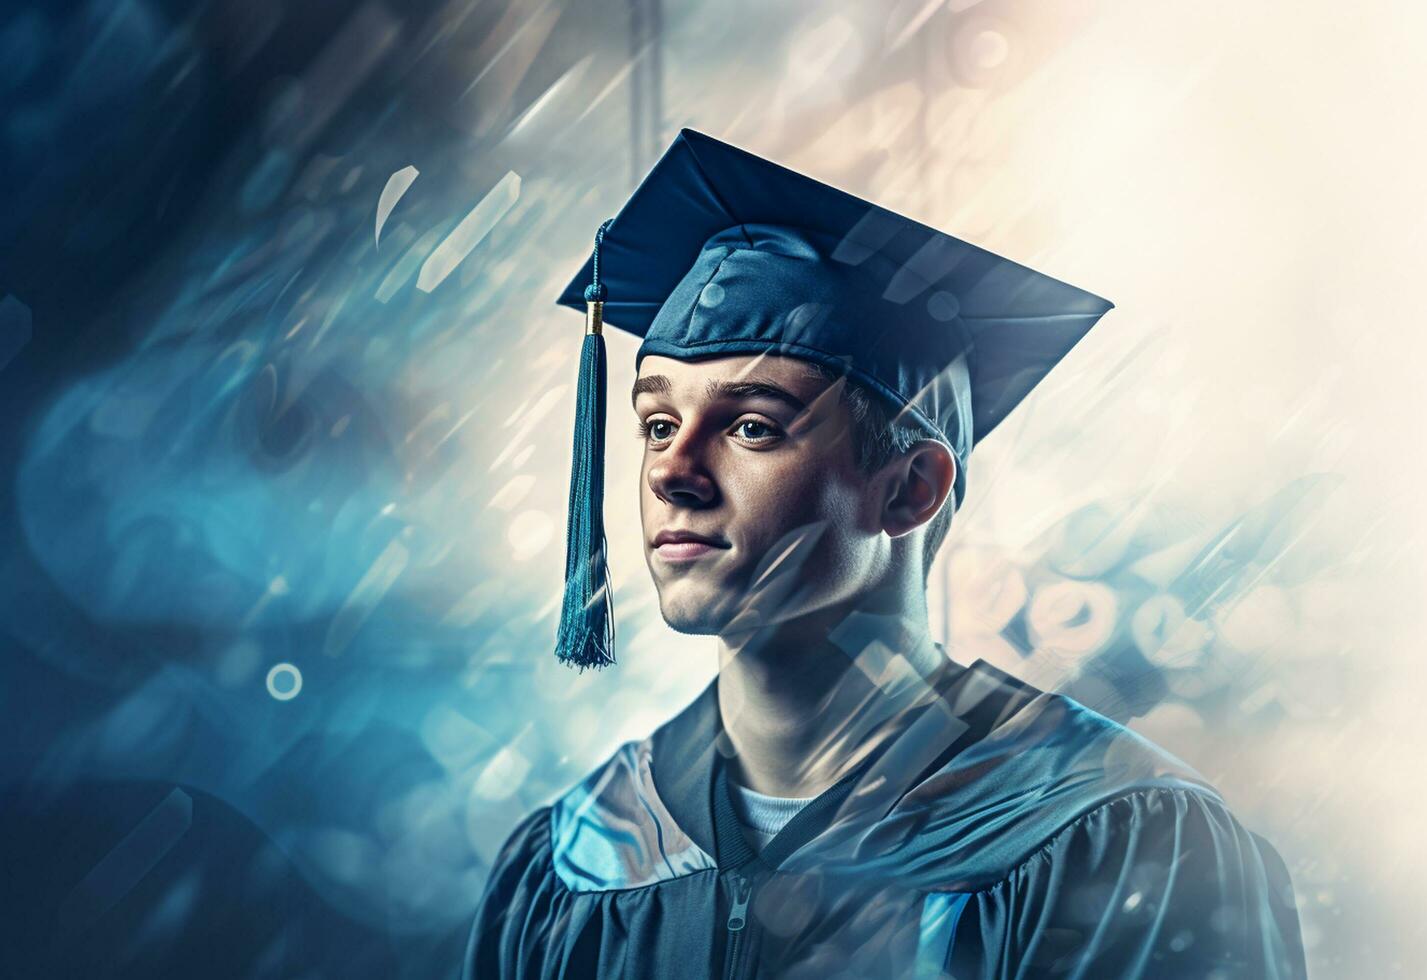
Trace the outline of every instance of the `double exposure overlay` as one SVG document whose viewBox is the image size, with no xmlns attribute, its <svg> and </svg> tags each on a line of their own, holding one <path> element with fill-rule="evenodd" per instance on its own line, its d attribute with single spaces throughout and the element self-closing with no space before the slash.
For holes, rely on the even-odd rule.
<svg viewBox="0 0 1427 980">
<path fill-rule="evenodd" d="M 611 330 L 605 514 L 621 662 L 617 670 L 573 672 L 555 661 L 581 318 L 554 304 L 593 239 L 682 126 L 715 134 L 979 245 L 1114 297 L 1117 308 L 977 452 L 928 592 L 935 637 L 959 663 L 982 660 L 1129 725 L 1210 777 L 1243 820 L 1274 841 L 1291 874 L 1312 977 L 1412 976 L 1419 957 L 1413 881 L 1423 866 L 1415 711 L 1427 522 L 1419 512 L 1422 332 L 1412 314 L 1422 235 L 1422 133 L 1405 121 L 1427 72 L 1411 41 L 1427 24 L 1407 5 L 1058 3 L 969 0 L 763 4 L 742 0 L 366 0 L 352 4 L 91 2 L 14 4 L 0 23 L 0 670 L 5 898 L 1 972 L 41 976 L 44 963 L 116 963 L 139 977 L 221 955 L 238 976 L 454 977 L 495 853 L 519 819 L 688 704 L 716 673 L 711 641 L 667 628 L 641 550 L 636 423 L 626 404 L 639 339 Z"/>
</svg>

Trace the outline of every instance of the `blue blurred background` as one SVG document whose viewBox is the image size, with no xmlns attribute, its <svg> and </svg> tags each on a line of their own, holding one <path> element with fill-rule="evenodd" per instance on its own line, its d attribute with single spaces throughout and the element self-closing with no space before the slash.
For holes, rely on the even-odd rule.
<svg viewBox="0 0 1427 980">
<path fill-rule="evenodd" d="M 1346 16 L 1330 4 L 1072 5 L 986 0 L 761 5 L 750 0 L 408 0 L 404 2 L 9 2 L 0 29 L 0 776 L 4 976 L 453 977 L 490 860 L 518 818 L 684 705 L 714 674 L 711 642 L 667 631 L 642 565 L 635 490 L 639 449 L 617 393 L 632 380 L 633 339 L 611 337 L 610 531 L 622 665 L 600 674 L 567 672 L 553 660 L 579 317 L 552 305 L 592 239 L 681 125 L 710 132 L 1117 300 L 1118 307 L 970 464 L 968 498 L 931 579 L 934 629 L 960 662 L 983 658 L 1134 725 L 1214 778 L 1246 824 L 1276 841 L 1293 874 L 1315 977 L 1414 975 L 1411 904 L 1422 859 L 1415 709 L 1422 594 L 1420 331 L 1410 313 L 1423 225 L 1422 132 L 1403 121 L 1400 99 L 1427 73 L 1404 39 L 1422 34 L 1421 15 L 1383 3 Z"/>
</svg>

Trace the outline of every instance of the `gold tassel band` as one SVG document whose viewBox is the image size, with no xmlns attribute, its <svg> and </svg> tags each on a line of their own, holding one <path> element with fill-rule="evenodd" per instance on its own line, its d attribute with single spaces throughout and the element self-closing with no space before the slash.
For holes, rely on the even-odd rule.
<svg viewBox="0 0 1427 980">
<path fill-rule="evenodd" d="M 589 300 L 587 304 L 586 335 L 602 335 L 604 301 L 596 300 Z"/>
</svg>

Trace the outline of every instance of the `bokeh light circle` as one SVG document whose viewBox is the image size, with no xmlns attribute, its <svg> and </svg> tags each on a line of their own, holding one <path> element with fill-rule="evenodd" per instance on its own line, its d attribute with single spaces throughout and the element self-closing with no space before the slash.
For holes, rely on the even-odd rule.
<svg viewBox="0 0 1427 980">
<path fill-rule="evenodd" d="M 293 699 L 300 693 L 302 686 L 302 676 L 300 671 L 294 664 L 284 662 L 274 665 L 269 671 L 266 678 L 266 686 L 269 693 L 273 698 L 279 701 L 289 701 Z"/>
<path fill-rule="evenodd" d="M 1010 51 L 1010 44 L 1006 36 L 994 29 L 984 29 L 972 36 L 967 45 L 967 54 L 970 61 L 977 68 L 983 70 L 993 70 L 1006 61 Z"/>
</svg>

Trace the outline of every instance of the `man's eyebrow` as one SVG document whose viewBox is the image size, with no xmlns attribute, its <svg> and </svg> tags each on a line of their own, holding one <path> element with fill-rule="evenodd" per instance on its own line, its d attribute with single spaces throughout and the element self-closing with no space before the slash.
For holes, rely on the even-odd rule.
<svg viewBox="0 0 1427 980">
<path fill-rule="evenodd" d="M 806 404 L 796 396 L 771 380 L 753 378 L 737 381 L 709 380 L 706 385 L 706 397 L 711 401 L 722 399 L 746 399 L 760 397 L 769 398 L 783 402 L 799 412 L 806 410 Z M 653 375 L 637 379 L 632 388 L 632 401 L 636 401 L 640 394 L 649 393 L 667 396 L 672 392 L 672 385 L 666 376 Z"/>
<path fill-rule="evenodd" d="M 726 399 L 743 399 L 761 397 L 769 398 L 783 402 L 798 412 L 806 410 L 806 404 L 790 392 L 769 380 L 754 378 L 735 382 L 712 380 L 707 383 L 706 394 L 709 400 Z"/>
<path fill-rule="evenodd" d="M 632 402 L 637 401 L 638 396 L 643 393 L 651 393 L 668 396 L 671 391 L 671 385 L 669 380 L 666 376 L 658 375 L 637 378 L 632 388 L 631 397 Z"/>
</svg>

